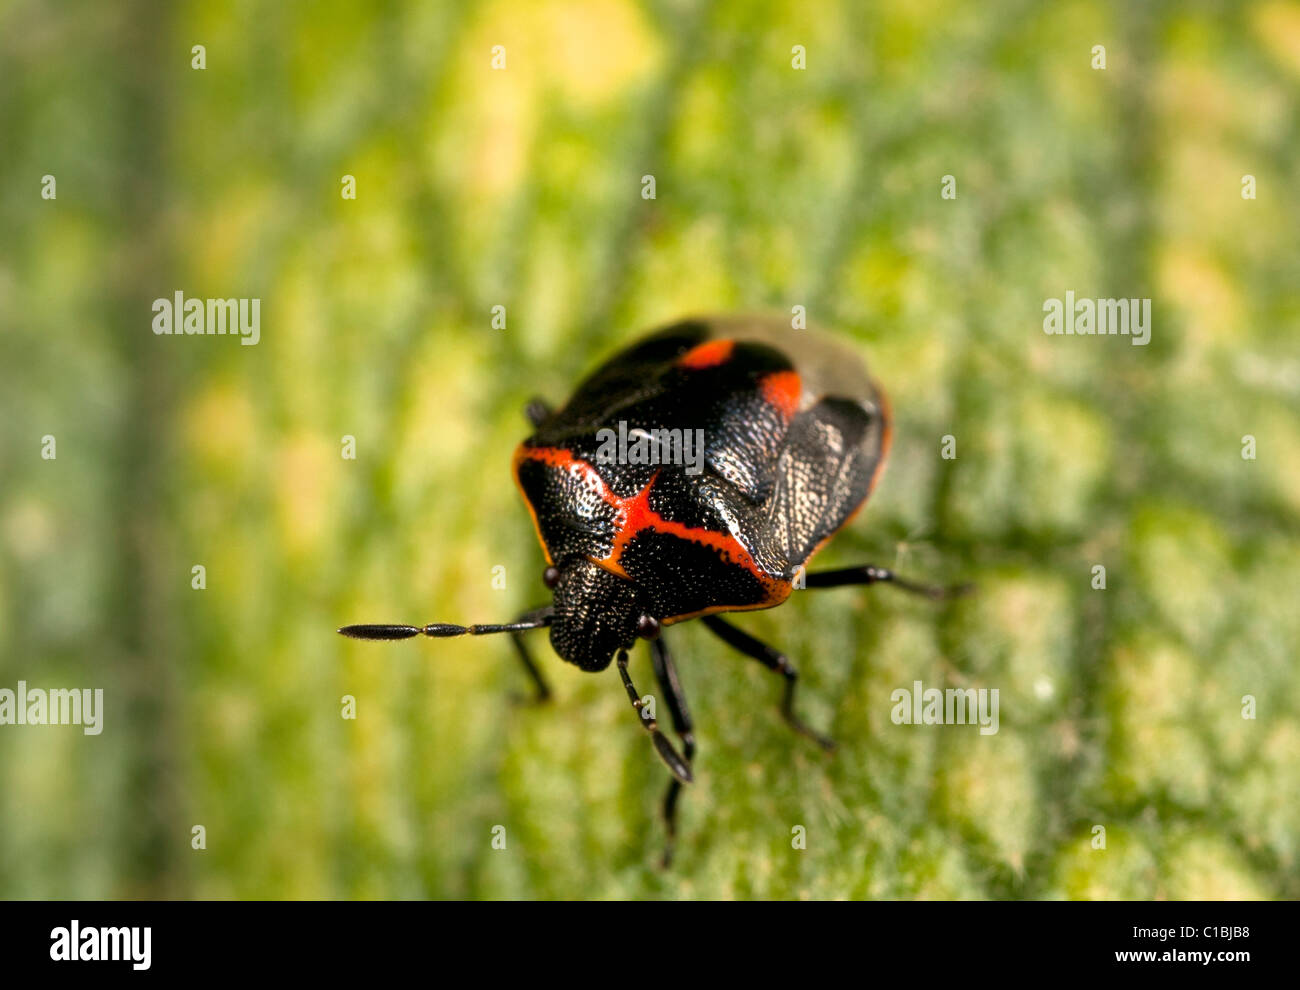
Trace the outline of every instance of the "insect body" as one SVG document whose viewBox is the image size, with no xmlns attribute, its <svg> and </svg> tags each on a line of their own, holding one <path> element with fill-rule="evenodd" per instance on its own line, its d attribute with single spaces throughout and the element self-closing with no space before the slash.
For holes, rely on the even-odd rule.
<svg viewBox="0 0 1300 990">
<path fill-rule="evenodd" d="M 787 322 L 749 316 L 685 320 L 644 338 L 596 369 L 558 411 L 534 401 L 527 411 L 536 431 L 515 450 L 515 478 L 533 517 L 547 562 L 543 577 L 553 602 L 505 625 L 347 626 L 339 632 L 358 638 L 382 639 L 510 632 L 541 697 L 548 689 L 518 633 L 549 626 L 551 645 L 561 657 L 587 671 L 602 671 L 615 661 L 632 706 L 642 706 L 628 671 L 628 651 L 639 637 L 649 640 L 655 673 L 683 749 L 674 748 L 653 718 L 641 719 L 673 777 L 663 804 L 671 852 L 678 792 L 692 778 L 693 728 L 662 628 L 696 617 L 729 645 L 785 677 L 782 713 L 794 728 L 830 749 L 833 743 L 806 727 L 793 711 L 797 670 L 785 656 L 719 617 L 720 613 L 769 608 L 784 602 L 801 576 L 807 589 L 886 581 L 936 597 L 943 592 L 914 585 L 872 565 L 804 575 L 807 560 L 863 505 L 880 474 L 890 443 L 890 409 L 854 351 L 812 331 L 790 329 Z"/>
</svg>

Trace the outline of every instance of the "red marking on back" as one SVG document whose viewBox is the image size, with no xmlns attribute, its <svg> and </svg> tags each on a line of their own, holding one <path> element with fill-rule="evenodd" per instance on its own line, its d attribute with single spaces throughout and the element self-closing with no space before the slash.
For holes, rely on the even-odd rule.
<svg viewBox="0 0 1300 990">
<path fill-rule="evenodd" d="M 732 340 L 721 339 L 708 341 L 697 346 L 688 351 L 679 358 L 677 362 L 678 367 L 694 370 L 699 370 L 723 364 L 731 358 L 736 343 Z"/>
<path fill-rule="evenodd" d="M 637 494 L 625 497 L 612 492 L 593 466 L 566 449 L 522 446 L 515 451 L 514 466 L 517 483 L 519 465 L 525 460 L 535 460 L 557 469 L 566 471 L 577 477 L 605 502 L 616 509 L 614 542 L 607 557 L 591 561 L 621 577 L 632 580 L 619 562 L 624 550 L 639 532 L 648 529 L 705 545 L 717 551 L 729 563 L 743 568 L 755 576 L 769 592 L 771 604 L 779 603 L 789 592 L 789 583 L 760 570 L 750 554 L 733 534 L 691 526 L 664 518 L 650 506 L 649 496 L 658 474 L 654 475 Z M 540 540 L 551 564 L 550 553 L 542 539 L 536 511 L 525 495 Z M 718 611 L 733 610 L 731 606 L 717 606 Z"/>
<path fill-rule="evenodd" d="M 798 408 L 802 391 L 802 384 L 799 374 L 792 370 L 773 372 L 759 379 L 760 388 L 765 401 L 779 410 L 787 421 L 793 417 Z"/>
</svg>

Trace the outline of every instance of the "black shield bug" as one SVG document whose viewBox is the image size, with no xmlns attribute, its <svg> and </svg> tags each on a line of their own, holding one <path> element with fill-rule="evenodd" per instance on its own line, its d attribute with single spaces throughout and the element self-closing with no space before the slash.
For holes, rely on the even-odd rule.
<svg viewBox="0 0 1300 990">
<path fill-rule="evenodd" d="M 805 574 L 805 564 L 864 504 L 880 475 L 891 440 L 890 409 L 854 351 L 811 330 L 792 330 L 786 321 L 755 317 L 686 319 L 640 340 L 595 370 L 558 411 L 534 400 L 525 411 L 535 431 L 514 453 L 514 476 L 532 515 L 547 562 L 543 577 L 553 602 L 504 625 L 349 625 L 338 631 L 353 638 L 381 640 L 509 633 L 541 699 L 550 693 L 520 634 L 547 627 L 556 653 L 585 671 L 602 672 L 615 660 L 626 693 L 672 777 L 662 805 L 668 837 L 665 863 L 672 857 L 677 799 L 682 784 L 692 782 L 693 727 L 663 628 L 697 617 L 726 644 L 785 678 L 780 712 L 794 729 L 830 750 L 834 743 L 802 723 L 794 708 L 798 671 L 786 656 L 721 618 L 720 613 L 771 608 L 785 601 L 797 585 L 812 589 L 886 582 L 936 599 L 950 592 L 908 582 L 873 564 Z M 639 637 L 648 640 L 655 674 L 682 749 L 675 748 L 643 705 L 628 672 L 628 651 Z"/>
</svg>

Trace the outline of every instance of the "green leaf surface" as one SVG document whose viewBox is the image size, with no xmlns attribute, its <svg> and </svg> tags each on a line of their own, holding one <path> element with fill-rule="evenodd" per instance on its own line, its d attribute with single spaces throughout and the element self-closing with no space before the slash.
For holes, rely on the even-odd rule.
<svg viewBox="0 0 1300 990">
<path fill-rule="evenodd" d="M 104 730 L 0 725 L 0 898 L 1300 898 L 1300 335 L 1295 220 L 1300 213 L 1300 17 L 1294 4 L 793 2 L 171 3 L 0 6 L 0 686 L 104 688 Z M 797 307 L 859 348 L 890 395 L 897 424 L 890 466 L 867 508 L 817 559 L 822 567 L 874 562 L 929 582 L 975 581 L 974 597 L 937 605 L 885 588 L 814 591 L 735 623 L 785 650 L 802 671 L 800 711 L 840 743 L 829 757 L 780 721 L 780 681 L 692 624 L 670 631 L 700 744 L 674 869 L 658 870 L 664 773 L 611 670 L 588 676 L 536 645 L 556 696 L 543 708 L 514 703 L 529 685 L 501 640 L 353 643 L 333 634 L 347 621 L 502 622 L 545 600 L 540 550 L 509 472 L 529 396 L 561 401 L 582 373 L 656 324 L 692 313 Z M 151 304 L 176 293 L 261 299 L 260 342 L 153 334 Z M 1152 341 L 1044 334 L 1043 301 L 1065 295 L 1152 299 Z M 1000 729 L 894 724 L 891 693 L 924 686 L 999 690 Z M 653 688 L 642 650 L 631 668 L 644 694 Z"/>
</svg>

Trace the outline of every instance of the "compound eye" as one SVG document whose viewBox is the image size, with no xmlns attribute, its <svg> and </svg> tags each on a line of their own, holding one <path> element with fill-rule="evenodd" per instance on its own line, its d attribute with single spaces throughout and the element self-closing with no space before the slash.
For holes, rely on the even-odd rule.
<svg viewBox="0 0 1300 990">
<path fill-rule="evenodd" d="M 555 566 L 549 566 L 543 571 L 542 579 L 545 585 L 549 589 L 554 589 L 558 583 L 560 578 L 560 571 Z"/>
<path fill-rule="evenodd" d="M 636 633 L 638 637 L 646 639 L 655 639 L 660 635 L 661 625 L 659 621 L 650 615 L 642 615 L 638 620 Z"/>
</svg>

